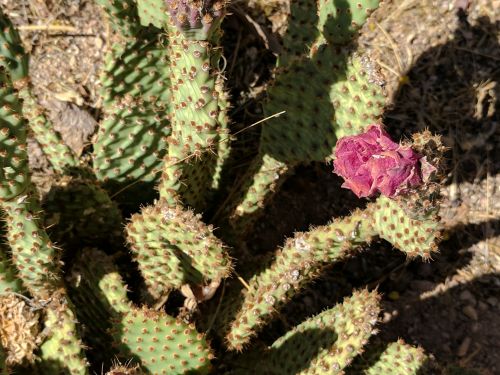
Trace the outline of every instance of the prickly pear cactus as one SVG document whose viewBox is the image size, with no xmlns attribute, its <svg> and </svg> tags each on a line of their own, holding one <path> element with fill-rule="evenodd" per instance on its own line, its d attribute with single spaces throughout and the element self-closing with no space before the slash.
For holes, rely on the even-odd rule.
<svg viewBox="0 0 500 375">
<path fill-rule="evenodd" d="M 223 243 L 213 235 L 212 228 L 202 222 L 200 216 L 195 214 L 180 207 L 169 207 L 167 203 L 160 202 L 156 205 L 144 208 L 141 213 L 133 216 L 131 222 L 127 227 L 128 239 L 133 253 L 148 287 L 148 291 L 153 298 L 158 299 L 167 295 L 171 290 L 178 289 L 184 284 L 199 285 L 207 285 L 212 281 L 219 282 L 230 274 L 231 264 Z"/>
<path fill-rule="evenodd" d="M 439 211 L 443 145 L 429 131 L 414 135 L 412 142 L 396 143 L 377 125 L 385 103 L 383 80 L 372 61 L 353 42 L 370 13 L 379 5 L 380 0 L 292 0 L 287 34 L 283 37 L 283 48 L 261 104 L 265 117 L 255 159 L 241 167 L 233 157 L 238 153 L 231 134 L 231 99 L 225 86 L 226 63 L 221 42 L 224 17 L 230 13 L 228 0 L 96 0 L 114 31 L 99 78 L 99 128 L 91 144 L 80 158 L 69 152 L 31 93 L 27 56 L 12 22 L 0 11 L 0 220 L 0 374 L 16 371 L 19 362 L 36 374 L 209 374 L 343 374 L 350 370 L 360 374 L 417 374 L 428 360 L 421 350 L 397 341 L 372 354 L 370 337 L 375 334 L 380 307 L 378 291 L 362 289 L 290 329 L 272 324 L 292 299 L 311 285 L 326 268 L 367 250 L 372 242 L 382 239 L 411 258 L 430 259 L 440 239 Z M 349 167 L 341 173 L 345 187 L 374 200 L 344 216 L 292 236 L 273 252 L 253 254 L 244 238 L 253 231 L 269 199 L 299 164 L 328 162 Z M 38 140 L 56 173 L 49 188 L 32 183 L 26 144 L 28 131 Z M 354 142 L 372 142 L 369 146 L 340 151 L 347 135 Z M 365 129 L 378 128 L 379 138 L 372 140 Z M 12 361 L 13 351 L 29 360 Z M 32 320 L 10 319 L 21 312 Z M 244 168 L 242 182 L 231 178 Z M 394 189 L 387 193 L 379 186 L 382 182 Z"/>
<path fill-rule="evenodd" d="M 133 358 L 140 363 L 145 370 L 151 373 L 183 374 L 187 373 L 208 374 L 211 368 L 210 361 L 213 357 L 207 344 L 204 335 L 196 331 L 195 327 L 169 316 L 164 313 L 144 308 L 140 309 L 134 308 L 118 319 L 113 320 L 112 334 L 123 358 Z"/>
</svg>

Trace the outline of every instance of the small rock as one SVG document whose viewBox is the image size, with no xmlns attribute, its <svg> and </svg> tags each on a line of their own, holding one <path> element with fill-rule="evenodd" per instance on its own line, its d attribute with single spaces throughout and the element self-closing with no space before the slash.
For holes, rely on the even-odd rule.
<svg viewBox="0 0 500 375">
<path fill-rule="evenodd" d="M 479 331 L 481 327 L 480 323 L 476 322 L 477 323 L 472 324 L 471 330 L 474 334 L 475 333 Z"/>
<path fill-rule="evenodd" d="M 466 355 L 469 349 L 471 343 L 471 339 L 470 337 L 466 337 L 462 342 L 457 350 L 457 355 L 460 357 L 462 357 Z"/>
<path fill-rule="evenodd" d="M 488 305 L 482 301 L 479 301 L 478 306 L 479 310 L 484 311 L 486 311 L 488 309 Z"/>
<path fill-rule="evenodd" d="M 465 290 L 461 292 L 459 296 L 460 300 L 464 301 L 468 301 L 471 303 L 469 304 L 475 305 L 476 303 L 476 299 L 472 293 L 468 290 Z"/>
<path fill-rule="evenodd" d="M 382 320 L 383 323 L 387 323 L 392 319 L 392 315 L 390 313 L 386 312 L 384 312 Z"/>
<path fill-rule="evenodd" d="M 498 298 L 494 297 L 490 297 L 486 300 L 487 302 L 487 303 L 494 307 L 498 304 Z"/>
<path fill-rule="evenodd" d="M 471 305 L 466 305 L 462 310 L 463 313 L 469 318 L 476 321 L 478 320 L 478 316 L 477 312 L 473 306 Z"/>
</svg>

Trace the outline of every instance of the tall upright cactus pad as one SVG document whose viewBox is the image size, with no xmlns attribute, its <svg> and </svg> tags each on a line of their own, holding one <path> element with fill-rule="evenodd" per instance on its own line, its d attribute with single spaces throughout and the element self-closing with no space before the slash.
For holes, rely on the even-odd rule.
<svg viewBox="0 0 500 375">
<path fill-rule="evenodd" d="M 53 296 L 52 301 L 47 307 L 45 311 L 46 315 L 44 320 L 46 333 L 48 331 L 48 338 L 40 345 L 40 360 L 39 367 L 43 372 L 52 374 L 61 373 L 67 373 L 77 375 L 84 375 L 88 374 L 88 363 L 84 351 L 77 327 L 77 320 L 74 311 L 74 307 L 67 297 L 63 293 Z"/>
<path fill-rule="evenodd" d="M 165 115 L 170 106 L 169 76 L 166 67 L 169 64 L 164 40 L 158 35 L 153 35 L 147 39 L 134 40 L 121 45 L 114 45 L 106 56 L 104 69 L 101 77 L 102 87 L 100 91 L 103 102 L 104 116 L 100 124 L 98 134 L 93 150 L 94 168 L 98 179 L 106 183 L 111 189 L 116 191 L 130 185 L 130 191 L 135 192 L 134 183 L 139 182 L 153 184 L 159 179 L 163 159 L 167 149 L 166 139 L 170 132 L 169 120 Z M 137 184 L 137 188 L 143 188 Z"/>
<path fill-rule="evenodd" d="M 189 325 L 162 312 L 146 309 L 148 308 L 138 309 L 134 308 L 119 319 L 114 319 L 112 332 L 116 345 L 120 351 L 120 359 L 137 361 L 147 373 L 156 374 L 184 374 L 188 373 L 209 374 L 211 367 L 210 361 L 213 356 L 204 335 L 197 332 L 193 325 Z"/>
<path fill-rule="evenodd" d="M 147 26 L 151 24 L 156 27 L 160 29 L 166 26 L 168 19 L 168 13 L 166 8 L 166 4 L 165 0 L 136 0 L 137 4 L 139 18 L 142 25 Z"/>
<path fill-rule="evenodd" d="M 0 179 L 0 201 L 13 199 L 23 193 L 27 188 L 29 184 L 26 136 L 26 123 L 21 116 L 22 111 L 18 97 L 13 88 L 10 78 L 5 70 L 1 68 L 0 73 Z"/>
<path fill-rule="evenodd" d="M 213 179 L 213 175 L 217 162 L 215 157 L 218 151 L 218 143 L 221 139 L 220 113 L 222 109 L 219 103 L 221 80 L 218 79 L 221 50 L 218 46 L 220 35 L 220 23 L 225 13 L 225 1 L 210 1 L 203 4 L 193 0 L 166 0 L 169 15 L 169 46 L 172 100 L 173 105 L 172 120 L 172 133 L 169 144 L 169 150 L 159 188 L 160 196 L 175 206 L 179 195 L 187 205 L 200 211 L 205 208 Z"/>
<path fill-rule="evenodd" d="M 284 38 L 284 50 L 280 60 L 275 79 L 268 90 L 268 97 L 263 106 L 265 115 L 271 118 L 263 125 L 257 164 L 267 160 L 267 164 L 282 164 L 290 169 L 299 164 L 316 161 L 321 162 L 330 160 L 337 141 L 342 136 L 362 132 L 364 127 L 380 117 L 386 100 L 380 77 L 369 57 L 356 54 L 353 47 L 345 44 L 352 40 L 370 12 L 378 6 L 379 0 L 333 2 L 306 0 L 292 4 L 288 33 Z M 254 202 L 258 202 L 262 205 L 272 197 L 276 186 L 281 185 L 282 180 L 269 181 L 257 185 L 243 185 L 235 196 L 239 201 L 228 204 L 234 210 L 230 215 L 230 222 L 237 231 L 242 227 L 251 227 L 258 217 L 259 211 Z M 268 168 L 262 168 L 253 177 L 250 169 L 243 180 L 266 181 L 265 176 L 259 176 Z M 310 42 L 308 51 L 300 42 L 301 38 Z M 285 111 L 281 116 L 272 116 Z"/>
<path fill-rule="evenodd" d="M 16 270 L 10 258 L 10 252 L 7 246 L 0 244 L 0 294 L 3 294 L 11 292 L 21 293 L 23 289 L 21 280 L 18 278 Z"/>
<path fill-rule="evenodd" d="M 112 339 L 108 332 L 111 327 L 111 319 L 119 317 L 131 309 L 131 304 L 127 297 L 127 288 L 110 256 L 99 250 L 86 248 L 81 251 L 77 256 L 68 277 L 69 291 L 71 297 L 74 302 L 78 319 L 83 324 L 82 338 L 89 347 L 89 351 L 96 362 L 105 363 L 116 355 L 110 350 Z"/>
<path fill-rule="evenodd" d="M 183 284 L 200 285 L 205 285 L 212 281 L 219 281 L 229 275 L 231 268 L 231 262 L 222 242 L 212 234 L 212 227 L 204 224 L 199 216 L 178 206 L 174 208 L 161 201 L 154 206 L 145 207 L 140 214 L 134 215 L 127 227 L 128 240 L 132 251 L 147 285 L 149 294 L 156 300 L 167 295 L 170 290 L 180 288 Z"/>
</svg>

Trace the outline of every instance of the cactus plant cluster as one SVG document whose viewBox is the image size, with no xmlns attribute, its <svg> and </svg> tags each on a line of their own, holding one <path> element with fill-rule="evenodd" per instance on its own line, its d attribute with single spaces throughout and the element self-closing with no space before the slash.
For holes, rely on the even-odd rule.
<svg viewBox="0 0 500 375">
<path fill-rule="evenodd" d="M 378 7 L 380 0 L 292 0 L 287 34 L 263 106 L 264 114 L 271 117 L 263 127 L 256 157 L 237 182 L 227 179 L 233 143 L 221 42 L 223 18 L 229 13 L 229 0 L 97 0 L 119 38 L 108 50 L 100 80 L 102 115 L 94 143 L 80 161 L 63 142 L 30 91 L 29 56 L 24 52 L 19 35 L 5 14 L 0 12 L 0 207 L 2 211 L 0 255 L 0 317 L 9 316 L 17 333 L 0 321 L 0 374 L 24 370 L 46 374 L 87 374 L 104 369 L 110 374 L 209 374 L 343 374 L 351 365 L 361 374 L 384 374 L 397 367 L 397 374 L 418 374 L 429 359 L 422 351 L 400 341 L 390 344 L 379 356 L 360 355 L 377 329 L 380 294 L 375 290 L 360 289 L 335 306 L 302 322 L 266 347 L 254 339 L 278 315 L 283 306 L 318 277 L 326 266 L 349 258 L 380 237 L 411 257 L 431 258 L 439 240 L 439 166 L 442 147 L 438 138 L 425 131 L 401 147 L 426 162 L 411 164 L 411 185 L 399 178 L 397 194 L 375 197 L 366 207 L 287 239 L 283 247 L 267 255 L 263 262 L 245 249 L 245 236 L 252 232 L 267 202 L 299 164 L 317 162 L 351 163 L 353 155 L 335 154 L 337 142 L 345 136 L 357 137 L 382 118 L 385 100 L 383 87 L 372 76 L 369 59 L 355 45 L 355 37 L 371 12 Z M 28 162 L 26 140 L 29 132 L 40 144 L 56 175 L 52 191 L 41 196 L 32 182 Z M 382 141 L 366 159 L 385 157 Z M 398 163 L 385 178 L 397 173 Z"/>
</svg>

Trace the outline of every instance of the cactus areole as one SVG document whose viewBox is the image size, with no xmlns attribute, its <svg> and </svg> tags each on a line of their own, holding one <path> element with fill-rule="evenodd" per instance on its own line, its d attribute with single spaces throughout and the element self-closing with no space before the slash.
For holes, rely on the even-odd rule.
<svg viewBox="0 0 500 375">
<path fill-rule="evenodd" d="M 343 137 L 338 141 L 335 153 L 334 172 L 345 179 L 342 187 L 350 189 L 359 197 L 370 197 L 379 192 L 386 196 L 393 198 L 408 191 L 408 189 L 419 186 L 425 179 L 421 171 L 435 168 L 428 163 L 424 157 L 416 152 L 408 145 L 400 145 L 392 140 L 379 124 L 373 124 L 368 126 L 367 130 L 359 135 Z"/>
</svg>

